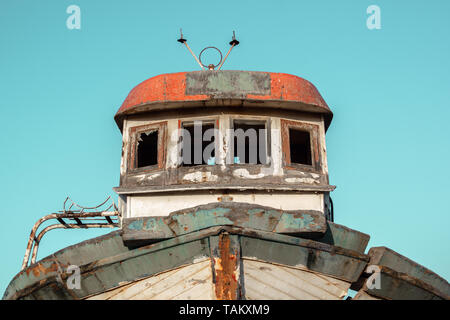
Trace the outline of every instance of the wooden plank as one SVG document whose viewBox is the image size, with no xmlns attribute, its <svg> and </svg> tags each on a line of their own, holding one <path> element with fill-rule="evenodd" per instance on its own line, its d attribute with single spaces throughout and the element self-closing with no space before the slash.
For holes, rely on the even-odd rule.
<svg viewBox="0 0 450 320">
<path fill-rule="evenodd" d="M 370 239 L 370 235 L 349 228 L 329 221 L 327 221 L 327 230 L 324 236 L 320 238 L 314 240 L 347 249 L 355 251 L 359 253 L 364 254 L 365 250 Z"/>
<path fill-rule="evenodd" d="M 257 299 L 302 300 L 315 300 L 322 299 L 331 300 L 342 299 L 347 293 L 350 283 L 340 280 L 310 272 L 285 266 L 255 260 L 243 259 L 244 289 L 246 299 Z"/>
<path fill-rule="evenodd" d="M 397 272 L 403 273 L 409 276 L 417 279 L 427 284 L 437 291 L 441 297 L 446 298 L 450 297 L 450 286 L 448 282 L 437 274 L 417 263 L 387 247 L 375 247 L 370 249 L 368 254 L 370 257 L 369 265 L 377 265 L 387 267 Z"/>
<path fill-rule="evenodd" d="M 234 243 L 230 248 L 242 248 L 242 257 L 252 257 L 272 263 L 276 263 L 296 268 L 323 274 L 351 282 L 357 280 L 369 258 L 356 252 L 301 238 L 257 230 L 241 228 L 230 226 L 220 226 L 201 230 L 196 232 L 135 249 L 119 250 L 114 254 L 113 248 L 104 248 L 110 255 L 85 264 L 80 263 L 81 279 L 81 289 L 75 290 L 69 290 L 65 287 L 57 288 L 52 287 L 59 273 L 58 268 L 60 255 L 45 259 L 21 273 L 10 285 L 4 296 L 8 299 L 18 299 L 32 294 L 37 299 L 47 295 L 44 290 L 54 290 L 57 296 L 63 296 L 55 291 L 63 292 L 64 298 L 73 299 L 82 299 L 116 289 L 132 282 L 167 272 L 182 266 L 193 264 L 203 258 L 214 258 L 214 262 L 219 266 L 220 251 L 211 252 L 210 239 L 224 232 L 228 232 Z M 235 271 L 226 274 L 233 276 L 239 275 L 239 264 L 236 264 Z M 82 251 L 74 250 L 74 253 L 66 252 L 65 257 Z M 102 241 L 96 246 L 95 251 L 101 250 Z M 238 256 L 230 251 L 229 260 Z M 117 242 L 113 242 L 113 247 L 117 247 Z M 38 293 L 42 289 L 43 296 Z M 72 247 L 65 249 L 70 252 Z"/>
<path fill-rule="evenodd" d="M 195 263 L 172 270 L 128 284 L 122 287 L 88 298 L 92 300 L 161 300 L 184 299 L 192 300 L 199 299 L 214 299 L 213 289 L 211 265 L 209 258 Z"/>
<path fill-rule="evenodd" d="M 317 244 L 311 240 L 303 246 L 265 240 L 241 236 L 242 257 L 254 260 L 258 260 L 292 267 L 322 274 L 350 282 L 356 281 L 364 270 L 366 262 L 356 258 L 345 255 L 343 250 L 341 255 L 337 249 L 336 252 L 333 248 L 321 243 L 322 247 L 313 245 Z"/>
<path fill-rule="evenodd" d="M 379 274 L 380 278 L 379 280 L 380 284 L 378 288 L 377 286 L 371 287 L 366 281 L 361 290 L 362 290 L 369 294 L 383 299 L 394 300 L 448 300 L 450 297 L 443 295 L 432 286 L 416 278 L 410 276 L 405 273 L 401 273 L 384 266 L 377 266 L 380 270 Z"/>
<path fill-rule="evenodd" d="M 156 216 L 127 218 L 123 219 L 123 238 L 126 243 L 139 240 L 154 240 L 171 238 L 190 233 L 214 226 L 234 226 L 279 233 L 313 236 L 319 237 L 324 235 L 327 230 L 327 225 L 324 214 L 320 211 L 308 210 L 280 210 L 259 205 L 237 202 L 223 203 L 212 203 L 198 206 L 173 212 L 168 216 Z"/>
</svg>

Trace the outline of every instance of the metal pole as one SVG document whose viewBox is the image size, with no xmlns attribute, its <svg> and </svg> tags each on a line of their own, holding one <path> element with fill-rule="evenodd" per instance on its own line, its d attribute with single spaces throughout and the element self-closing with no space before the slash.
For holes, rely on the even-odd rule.
<svg viewBox="0 0 450 320">
<path fill-rule="evenodd" d="M 195 59 L 202 69 L 202 70 L 206 70 L 204 68 L 198 59 L 192 51 L 188 45 L 186 41 L 184 42 L 183 42 L 186 46 L 187 48 Z"/>
<path fill-rule="evenodd" d="M 219 66 L 217 70 L 220 70 L 223 65 L 225 62 L 229 54 L 235 45 L 234 43 L 229 49 L 225 57 L 224 58 L 224 59 Z"/>
</svg>

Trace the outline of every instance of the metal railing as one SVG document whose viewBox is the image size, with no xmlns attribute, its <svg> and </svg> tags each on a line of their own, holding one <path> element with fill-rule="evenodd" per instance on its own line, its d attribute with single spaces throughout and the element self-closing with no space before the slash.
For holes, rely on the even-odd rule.
<svg viewBox="0 0 450 320">
<path fill-rule="evenodd" d="M 38 251 L 39 245 L 43 237 L 48 231 L 61 228 L 66 229 L 106 228 L 113 228 L 120 227 L 120 214 L 114 202 L 109 196 L 103 203 L 93 207 L 88 207 L 80 206 L 68 197 L 64 200 L 63 210 L 56 213 L 49 214 L 43 217 L 36 222 L 31 231 L 23 261 L 21 270 L 24 270 L 29 264 L 31 257 L 31 264 L 35 263 Z M 57 220 L 50 225 L 44 228 L 38 233 L 39 228 L 45 221 Z M 101 207 L 106 207 L 103 211 Z M 109 199 L 111 202 L 108 206 Z"/>
</svg>

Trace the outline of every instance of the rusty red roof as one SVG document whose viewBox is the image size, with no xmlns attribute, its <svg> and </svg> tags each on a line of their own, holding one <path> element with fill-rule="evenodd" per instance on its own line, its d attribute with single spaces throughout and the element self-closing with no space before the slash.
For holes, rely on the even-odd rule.
<svg viewBox="0 0 450 320">
<path fill-rule="evenodd" d="M 183 107 L 183 108 L 199 106 L 243 106 L 254 107 L 261 106 L 304 111 L 324 114 L 327 128 L 332 118 L 332 112 L 314 85 L 305 79 L 293 75 L 281 73 L 241 71 L 228 71 L 206 71 L 184 72 L 159 75 L 148 79 L 133 88 L 116 114 L 115 119 L 118 125 L 122 129 L 124 116 L 128 115 L 159 110 Z"/>
</svg>

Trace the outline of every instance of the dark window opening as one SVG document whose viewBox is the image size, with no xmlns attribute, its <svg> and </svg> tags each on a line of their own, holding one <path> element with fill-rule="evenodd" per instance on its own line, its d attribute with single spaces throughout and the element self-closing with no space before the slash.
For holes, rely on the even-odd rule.
<svg viewBox="0 0 450 320">
<path fill-rule="evenodd" d="M 155 165 L 159 164 L 158 163 L 158 130 L 154 130 L 154 131 L 138 133 L 137 149 L 137 153 L 136 166 L 138 168 Z"/>
<path fill-rule="evenodd" d="M 291 163 L 294 163 L 306 165 L 312 165 L 311 143 L 310 138 L 310 134 L 308 131 L 304 131 L 291 128 L 290 127 L 289 131 L 290 153 Z"/>
<path fill-rule="evenodd" d="M 210 123 L 193 123 L 191 124 L 183 124 L 183 135 L 181 155 L 182 159 L 182 166 L 210 165 L 214 165 L 216 161 L 215 158 L 215 141 L 214 124 Z"/>
<path fill-rule="evenodd" d="M 234 124 L 234 163 L 241 164 L 267 164 L 267 154 L 266 131 L 265 123 L 252 124 L 236 121 Z"/>
</svg>

